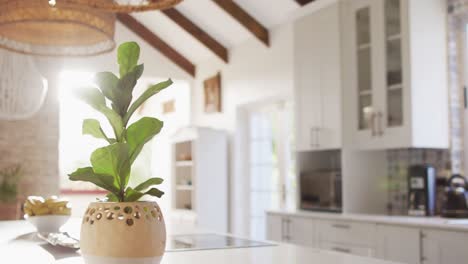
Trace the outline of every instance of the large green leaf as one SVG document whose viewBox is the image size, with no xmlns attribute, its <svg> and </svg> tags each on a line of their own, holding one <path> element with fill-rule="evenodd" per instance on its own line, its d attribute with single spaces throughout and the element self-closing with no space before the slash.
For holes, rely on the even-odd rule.
<svg viewBox="0 0 468 264">
<path fill-rule="evenodd" d="M 151 186 L 160 185 L 163 181 L 163 179 L 161 178 L 151 178 L 140 184 L 137 187 L 133 188 L 137 191 L 144 191 L 151 187 Z"/>
<path fill-rule="evenodd" d="M 142 63 L 141 65 L 135 66 L 133 70 L 129 72 L 118 81 L 116 90 L 117 89 L 119 96 L 113 102 L 118 110 L 118 112 L 122 117 L 126 114 L 132 100 L 132 95 L 134 88 L 137 84 L 137 80 L 141 77 L 144 69 L 144 65 Z"/>
<path fill-rule="evenodd" d="M 163 126 L 163 122 L 155 118 L 144 117 L 139 120 L 128 127 L 126 131 L 126 137 L 130 150 L 130 163 L 132 164 L 141 151 L 144 145 L 160 132 Z"/>
<path fill-rule="evenodd" d="M 95 109 L 99 111 L 101 107 L 106 105 L 105 98 L 103 94 L 96 88 L 82 88 L 84 89 L 77 90 L 76 95 L 77 93 L 77 97 Z"/>
<path fill-rule="evenodd" d="M 124 143 L 114 143 L 114 144 L 98 149 L 93 152 L 91 156 L 91 162 L 93 169 L 96 174 L 100 174 L 111 175 L 116 178 L 121 188 L 123 190 L 128 182 L 130 172 L 129 153 L 129 148 L 128 144 Z"/>
<path fill-rule="evenodd" d="M 94 119 L 86 119 L 83 121 L 82 130 L 82 134 L 85 135 L 90 135 L 96 138 L 103 139 L 104 139 L 110 143 L 114 143 L 112 142 L 116 140 L 114 139 L 109 139 L 104 132 L 98 120 Z"/>
<path fill-rule="evenodd" d="M 99 187 L 100 187 L 113 193 L 118 193 L 119 189 L 114 180 L 114 177 L 107 175 L 100 174 L 96 174 L 93 169 L 94 168 L 88 167 L 84 167 L 86 168 L 81 168 L 70 174 L 69 175 L 69 179 L 72 181 L 81 181 L 90 182 L 94 184 Z"/>
<path fill-rule="evenodd" d="M 121 77 L 125 76 L 128 72 L 132 71 L 135 66 L 137 65 L 140 53 L 140 49 L 139 45 L 135 42 L 127 42 L 122 44 L 121 44 L 118 49 L 118 63 L 120 67 L 119 73 L 120 72 Z"/>
<path fill-rule="evenodd" d="M 109 193 L 105 196 L 107 197 L 107 201 L 110 202 L 119 202 L 119 198 L 115 195 L 117 194 L 111 193 Z"/>
<path fill-rule="evenodd" d="M 100 72 L 95 75 L 95 81 L 98 86 L 105 97 L 107 97 L 109 100 L 114 101 L 119 96 L 117 88 L 117 85 L 119 81 L 119 78 L 112 73 L 110 72 Z"/>
<path fill-rule="evenodd" d="M 100 112 L 105 115 L 112 127 L 117 141 L 120 141 L 124 128 L 122 117 L 118 113 L 111 109 L 107 107 L 104 95 L 96 88 L 89 88 L 87 89 L 83 89 L 78 92 L 78 97 L 86 103 L 88 104 L 96 110 Z"/>
<path fill-rule="evenodd" d="M 164 195 L 164 192 L 156 188 L 152 188 L 149 190 L 145 192 L 143 192 L 137 191 L 129 187 L 129 188 L 126 189 L 125 196 L 125 202 L 133 202 L 137 201 L 142 197 L 146 195 L 148 195 L 160 198 L 161 197 Z"/>
<path fill-rule="evenodd" d="M 124 125 L 126 125 L 135 111 L 147 100 L 164 89 L 168 87 L 173 83 L 171 79 L 151 86 L 130 106 L 130 107 L 128 111 L 124 117 L 123 120 Z"/>
</svg>

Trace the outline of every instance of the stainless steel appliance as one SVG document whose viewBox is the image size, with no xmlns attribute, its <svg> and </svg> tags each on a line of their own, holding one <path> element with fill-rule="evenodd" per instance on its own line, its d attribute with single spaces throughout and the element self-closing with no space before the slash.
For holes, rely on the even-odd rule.
<svg viewBox="0 0 468 264">
<path fill-rule="evenodd" d="M 435 213 L 436 189 L 436 173 L 434 168 L 430 166 L 422 165 L 415 166 L 411 166 L 408 171 L 408 214 L 412 216 L 433 216 Z"/>
<path fill-rule="evenodd" d="M 342 212 L 342 181 L 341 172 L 337 170 L 318 170 L 305 172 L 300 174 L 300 209 L 308 210 L 338 212 Z"/>
<path fill-rule="evenodd" d="M 453 175 L 448 181 L 446 189 L 446 195 L 442 212 L 442 216 L 446 217 L 455 218 L 468 218 L 468 194 L 467 187 L 468 189 L 468 184 L 466 180 L 463 176 L 459 175 Z"/>
</svg>

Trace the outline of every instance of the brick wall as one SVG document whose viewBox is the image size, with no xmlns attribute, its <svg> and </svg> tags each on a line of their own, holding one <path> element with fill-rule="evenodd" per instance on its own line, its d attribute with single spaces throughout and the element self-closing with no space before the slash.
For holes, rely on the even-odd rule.
<svg viewBox="0 0 468 264">
<path fill-rule="evenodd" d="M 16 121 L 6 121 L 0 120 L 0 169 L 15 164 L 21 164 L 22 168 L 22 174 L 19 186 L 21 196 L 36 195 L 46 196 L 59 193 L 58 153 L 59 133 L 59 109 L 57 91 L 57 83 L 53 78 L 49 78 L 49 90 L 43 106 L 37 114 L 28 120 Z"/>
</svg>

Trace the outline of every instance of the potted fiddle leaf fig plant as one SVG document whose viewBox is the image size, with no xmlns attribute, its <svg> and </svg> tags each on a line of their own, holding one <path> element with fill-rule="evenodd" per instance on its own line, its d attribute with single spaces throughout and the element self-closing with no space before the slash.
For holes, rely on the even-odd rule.
<svg viewBox="0 0 468 264">
<path fill-rule="evenodd" d="M 166 237 L 165 224 L 161 210 L 156 202 L 140 201 L 144 197 L 151 196 L 160 198 L 164 193 L 155 187 L 164 181 L 160 178 L 151 178 L 136 186 L 129 186 L 132 165 L 142 150 L 145 144 L 161 131 L 164 122 L 152 117 L 144 117 L 129 125 L 131 117 L 140 106 L 147 100 L 172 84 L 171 79 L 151 86 L 137 98 L 133 98 L 133 90 L 144 69 L 143 64 L 138 64 L 140 48 L 136 42 L 129 42 L 119 45 L 117 58 L 119 67 L 119 76 L 109 72 L 96 73 L 95 80 L 96 87 L 90 87 L 79 91 L 78 96 L 86 103 L 106 117 L 112 128 L 112 135 L 105 132 L 98 120 L 92 119 L 83 120 L 82 133 L 107 141 L 107 146 L 96 149 L 91 155 L 90 160 L 91 166 L 78 169 L 69 175 L 69 180 L 90 182 L 109 192 L 104 200 L 91 203 L 88 208 L 83 218 L 81 233 L 81 250 L 86 263 L 90 264 L 95 263 L 159 263 L 164 252 Z"/>
</svg>

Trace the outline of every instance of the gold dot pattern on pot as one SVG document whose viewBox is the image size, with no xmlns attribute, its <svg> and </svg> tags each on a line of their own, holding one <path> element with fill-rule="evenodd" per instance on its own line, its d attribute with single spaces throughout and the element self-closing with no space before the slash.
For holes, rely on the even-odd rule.
<svg viewBox="0 0 468 264">
<path fill-rule="evenodd" d="M 111 212 L 107 214 L 106 218 L 109 220 L 113 220 L 114 218 L 114 213 Z"/>
<path fill-rule="evenodd" d="M 91 225 L 98 221 L 102 219 L 107 219 L 109 222 L 115 219 L 121 221 L 128 226 L 132 226 L 136 224 L 135 220 L 145 219 L 148 221 L 156 221 L 161 222 L 163 219 L 162 213 L 158 205 L 145 206 L 131 205 L 121 207 L 117 205 L 115 206 L 106 207 L 104 206 L 99 206 L 89 207 L 86 211 L 85 215 L 83 218 L 83 224 L 89 224 Z"/>
<path fill-rule="evenodd" d="M 131 214 L 133 210 L 132 209 L 130 206 L 126 206 L 124 209 L 124 212 L 127 214 Z"/>
<path fill-rule="evenodd" d="M 141 215 L 139 212 L 135 212 L 133 215 L 134 218 L 136 219 L 140 219 Z"/>
</svg>

